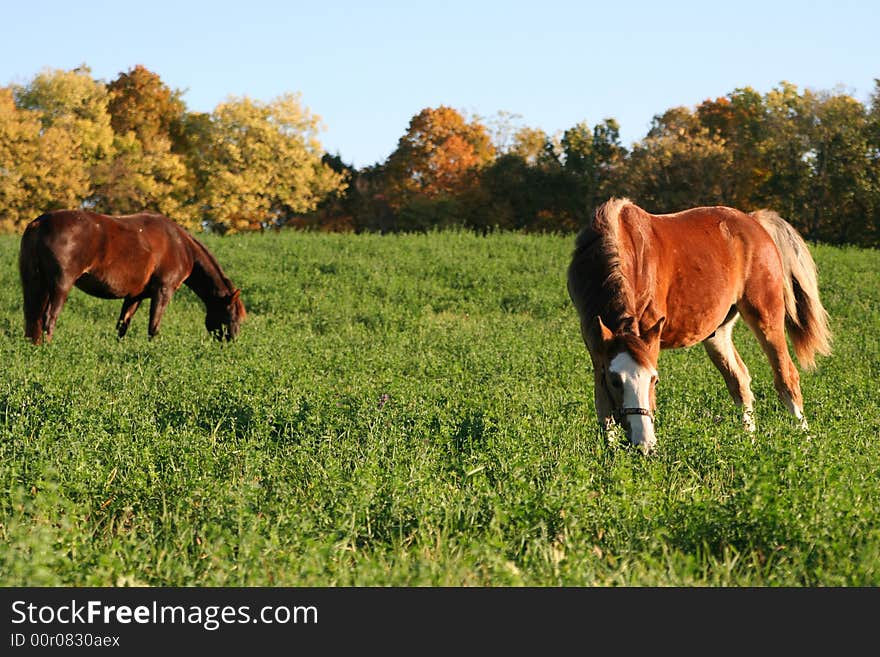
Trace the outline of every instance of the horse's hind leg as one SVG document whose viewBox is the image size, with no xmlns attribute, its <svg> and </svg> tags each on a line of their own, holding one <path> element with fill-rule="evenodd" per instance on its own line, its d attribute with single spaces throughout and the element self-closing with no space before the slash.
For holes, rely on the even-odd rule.
<svg viewBox="0 0 880 657">
<path fill-rule="evenodd" d="M 46 341 L 49 342 L 52 338 L 57 319 L 65 303 L 72 285 L 66 285 L 59 282 L 50 292 L 48 296 L 48 301 L 43 314 L 43 323 L 46 336 Z"/>
<path fill-rule="evenodd" d="M 163 287 L 157 290 L 155 294 L 151 297 L 150 310 L 150 316 L 148 330 L 149 339 L 155 337 L 158 333 L 162 317 L 174 291 Z"/>
<path fill-rule="evenodd" d="M 127 331 L 132 318 L 139 307 L 142 299 L 136 298 L 126 297 L 123 302 L 122 309 L 116 326 L 117 328 L 119 338 L 123 338 Z"/>
<path fill-rule="evenodd" d="M 45 282 L 36 263 L 36 257 L 32 252 L 23 250 L 20 263 L 25 327 L 25 335 L 33 344 L 38 345 L 42 343 L 45 323 L 44 319 L 49 301 L 49 296 Z"/>
<path fill-rule="evenodd" d="M 790 413 L 800 421 L 801 428 L 807 430 L 808 424 L 804 415 L 799 373 L 789 353 L 784 330 L 784 303 L 779 299 L 778 303 L 774 303 L 769 310 L 760 310 L 753 306 L 745 305 L 740 309 L 746 322 L 756 336 L 771 365 L 774 375 L 774 385 L 779 397 Z"/>
<path fill-rule="evenodd" d="M 41 294 L 37 291 L 33 290 L 29 290 L 25 292 L 24 316 L 25 314 L 25 335 L 33 344 L 38 345 L 42 343 L 44 328 L 44 318 L 48 301 L 48 294 Z"/>
<path fill-rule="evenodd" d="M 755 425 L 753 415 L 753 406 L 754 398 L 750 388 L 751 379 L 747 368 L 736 349 L 732 340 L 733 327 L 739 315 L 735 312 L 731 318 L 726 320 L 715 332 L 713 336 L 703 341 L 704 347 L 710 359 L 721 373 L 729 391 L 736 405 L 742 409 L 742 420 L 744 428 L 750 432 L 755 432 Z"/>
</svg>

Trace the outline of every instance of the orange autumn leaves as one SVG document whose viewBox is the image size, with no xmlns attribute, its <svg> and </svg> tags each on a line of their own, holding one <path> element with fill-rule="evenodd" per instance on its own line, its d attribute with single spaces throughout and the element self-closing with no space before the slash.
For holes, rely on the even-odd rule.
<svg viewBox="0 0 880 657">
<path fill-rule="evenodd" d="M 495 156 L 495 148 L 485 127 L 476 120 L 468 121 L 460 112 L 445 106 L 424 109 L 411 119 L 406 133 L 400 138 L 396 150 L 390 155 L 386 164 L 386 188 L 388 199 L 392 206 L 399 207 L 415 194 L 428 198 L 438 198 L 459 194 L 477 184 L 480 168 L 492 162 Z"/>
</svg>

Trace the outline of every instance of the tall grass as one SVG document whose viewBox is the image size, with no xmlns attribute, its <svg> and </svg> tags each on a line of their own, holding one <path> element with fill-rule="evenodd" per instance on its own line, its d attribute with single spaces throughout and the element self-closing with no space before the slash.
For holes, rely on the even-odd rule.
<svg viewBox="0 0 880 657">
<path fill-rule="evenodd" d="M 38 349 L 24 341 L 16 237 L 0 237 L 0 585 L 225 585 L 752 586 L 877 586 L 880 581 L 880 412 L 880 252 L 815 246 L 822 294 L 835 333 L 834 354 L 801 378 L 811 435 L 805 438 L 777 400 L 768 366 L 748 329 L 738 325 L 734 339 L 753 376 L 758 433 L 744 435 L 725 386 L 701 347 L 662 353 L 655 455 L 649 457 L 596 429 L 589 362 L 563 282 L 573 240 L 564 236 L 504 234 L 482 237 L 460 232 L 392 236 L 284 233 L 203 238 L 241 290 L 249 314 L 236 343 L 216 344 L 204 330 L 201 301 L 184 287 L 173 297 L 157 339 L 146 340 L 147 306 L 135 316 L 127 338 L 117 341 L 114 328 L 121 302 L 95 299 L 75 289 L 59 318 L 54 342 Z"/>
</svg>

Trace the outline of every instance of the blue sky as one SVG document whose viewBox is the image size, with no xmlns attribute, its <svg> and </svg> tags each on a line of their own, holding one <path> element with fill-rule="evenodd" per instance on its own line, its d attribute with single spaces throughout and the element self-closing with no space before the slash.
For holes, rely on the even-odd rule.
<svg viewBox="0 0 880 657">
<path fill-rule="evenodd" d="M 210 111 L 230 94 L 268 101 L 286 92 L 300 92 L 302 104 L 323 119 L 320 141 L 326 150 L 361 168 L 387 158 L 412 117 L 424 108 L 445 105 L 487 118 L 503 111 L 520 115 L 517 123 L 555 133 L 585 120 L 591 126 L 609 116 L 618 120 L 625 145 L 644 137 L 653 116 L 678 104 L 690 107 L 748 85 L 764 94 L 784 80 L 813 91 L 843 90 L 866 104 L 880 74 L 880 1 L 760 1 L 568 2 L 558 0 L 446 1 L 314 0 L 310 2 L 255 0 L 199 2 L 152 0 L 148 2 L 33 0 L 0 4 L 0 85 L 26 83 L 43 68 L 69 69 L 87 63 L 96 78 L 109 81 L 140 63 L 159 75 L 167 85 L 180 90 L 190 111 Z"/>
</svg>

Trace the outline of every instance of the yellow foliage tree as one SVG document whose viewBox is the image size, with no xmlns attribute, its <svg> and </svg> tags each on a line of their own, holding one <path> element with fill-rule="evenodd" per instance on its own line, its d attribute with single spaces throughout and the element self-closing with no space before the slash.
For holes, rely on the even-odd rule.
<svg viewBox="0 0 880 657">
<path fill-rule="evenodd" d="M 69 71 L 50 69 L 42 71 L 27 86 L 14 89 L 18 108 L 38 111 L 43 128 L 55 127 L 65 130 L 75 142 L 80 156 L 87 165 L 92 166 L 111 156 L 113 152 L 113 140 L 114 134 L 107 109 L 108 96 L 105 86 L 92 78 L 89 68 L 84 66 Z"/>
<path fill-rule="evenodd" d="M 206 219 L 215 229 L 224 232 L 258 229 L 264 226 L 283 223 L 296 214 L 310 212 L 327 194 L 345 189 L 345 178 L 322 162 L 322 149 L 317 137 L 320 118 L 301 106 L 298 94 L 286 94 L 270 102 L 266 103 L 243 97 L 233 97 L 218 106 L 211 115 L 208 131 L 194 163 Z"/>
<path fill-rule="evenodd" d="M 0 88 L 0 191 L 0 232 L 20 232 L 28 222 L 46 210 L 64 207 L 75 207 L 87 196 L 90 184 L 87 164 L 77 155 L 79 143 L 66 126 L 51 125 L 44 127 L 40 111 L 17 108 L 12 88 Z"/>
</svg>

